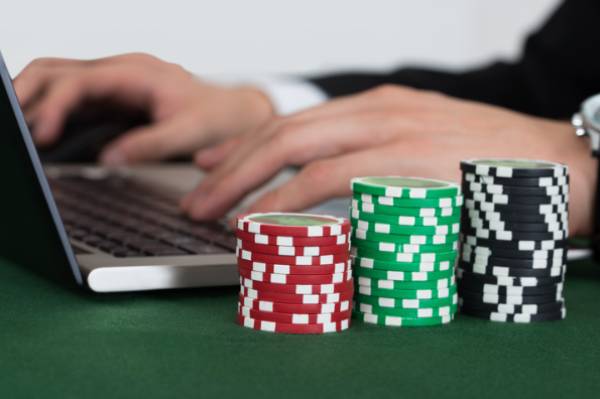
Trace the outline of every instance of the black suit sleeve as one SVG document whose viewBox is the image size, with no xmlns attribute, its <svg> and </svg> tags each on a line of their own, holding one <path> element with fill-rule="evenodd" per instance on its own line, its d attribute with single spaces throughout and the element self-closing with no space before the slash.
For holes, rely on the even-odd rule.
<svg viewBox="0 0 600 399">
<path fill-rule="evenodd" d="M 403 68 L 387 74 L 355 73 L 345 73 L 309 79 L 332 97 L 347 95 L 359 92 L 384 84 L 400 84 L 422 89 L 439 91 L 456 97 L 494 104 L 537 116 L 562 119 L 570 117 L 586 97 L 600 92 L 600 0 L 566 0 L 557 9 L 541 29 L 527 38 L 522 57 L 515 63 L 497 62 L 482 68 L 456 73 L 417 68 Z"/>
</svg>

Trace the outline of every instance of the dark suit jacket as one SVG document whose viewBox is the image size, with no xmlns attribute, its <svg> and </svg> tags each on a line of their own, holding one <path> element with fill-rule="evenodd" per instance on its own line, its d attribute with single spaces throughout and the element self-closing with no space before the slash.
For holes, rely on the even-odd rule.
<svg viewBox="0 0 600 399">
<path fill-rule="evenodd" d="M 593 94 L 600 93 L 600 0 L 566 0 L 558 8 L 541 29 L 528 37 L 521 58 L 515 63 L 495 62 L 484 67 L 459 73 L 452 73 L 421 68 L 402 68 L 387 74 L 352 72 L 314 78 L 310 79 L 332 97 L 356 93 L 387 83 L 397 84 L 438 91 L 457 97 L 484 102 L 543 117 L 562 119 L 570 118 L 585 98 Z"/>
</svg>

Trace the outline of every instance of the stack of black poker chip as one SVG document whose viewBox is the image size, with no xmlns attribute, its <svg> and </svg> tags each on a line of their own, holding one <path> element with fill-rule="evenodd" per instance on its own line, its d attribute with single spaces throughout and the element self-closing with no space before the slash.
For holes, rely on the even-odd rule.
<svg viewBox="0 0 600 399">
<path fill-rule="evenodd" d="M 477 159 L 461 162 L 464 202 L 461 220 L 461 244 L 460 257 L 457 267 L 457 281 L 461 313 L 494 321 L 527 323 L 538 321 L 565 319 L 566 312 L 563 290 L 567 256 L 569 180 L 567 166 L 553 162 L 509 159 Z"/>
</svg>

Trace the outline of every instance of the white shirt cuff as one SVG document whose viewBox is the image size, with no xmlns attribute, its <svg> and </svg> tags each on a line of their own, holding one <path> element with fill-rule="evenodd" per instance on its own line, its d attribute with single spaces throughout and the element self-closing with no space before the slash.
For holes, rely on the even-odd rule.
<svg viewBox="0 0 600 399">
<path fill-rule="evenodd" d="M 283 116 L 288 115 L 322 104 L 328 100 L 327 94 L 317 86 L 307 81 L 295 78 L 281 77 L 252 77 L 230 76 L 205 76 L 197 78 L 203 80 L 205 79 L 214 83 L 228 86 L 244 84 L 254 86 L 263 91 L 271 101 L 276 113 Z"/>
<path fill-rule="evenodd" d="M 324 91 L 315 85 L 306 81 L 286 78 L 265 78 L 263 79 L 251 79 L 248 83 L 254 85 L 264 92 L 270 99 L 277 114 L 283 116 L 295 113 L 311 107 L 319 105 L 327 101 L 328 98 Z"/>
</svg>

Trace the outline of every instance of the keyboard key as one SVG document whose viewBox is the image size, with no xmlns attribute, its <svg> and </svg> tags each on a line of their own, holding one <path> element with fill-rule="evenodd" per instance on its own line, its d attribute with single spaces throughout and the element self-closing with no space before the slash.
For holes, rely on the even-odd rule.
<svg viewBox="0 0 600 399">
<path fill-rule="evenodd" d="M 177 203 L 177 197 L 163 193 L 157 189 L 123 177 L 95 180 L 78 177 L 51 179 L 51 184 L 64 221 L 71 237 L 119 257 L 144 256 L 175 256 L 191 254 L 210 254 L 231 253 L 235 248 L 235 237 L 222 225 L 215 223 L 198 223 L 187 219 L 182 216 Z"/>
</svg>

